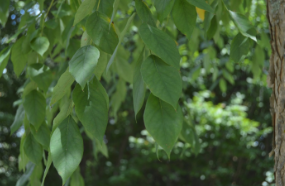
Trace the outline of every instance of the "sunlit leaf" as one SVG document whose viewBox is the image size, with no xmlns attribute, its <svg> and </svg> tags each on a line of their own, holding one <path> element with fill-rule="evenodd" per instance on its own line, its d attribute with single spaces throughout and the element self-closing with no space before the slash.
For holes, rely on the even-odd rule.
<svg viewBox="0 0 285 186">
<path fill-rule="evenodd" d="M 82 158 L 83 154 L 83 141 L 77 125 L 72 117 L 68 117 L 62 121 L 52 134 L 50 144 L 50 150 L 54 166 L 58 172 L 62 179 L 62 184 L 64 184 L 70 176 L 71 176 L 78 166 Z"/>
<path fill-rule="evenodd" d="M 72 58 L 69 63 L 69 71 L 80 85 L 83 90 L 88 80 L 92 77 L 93 73 L 98 61 L 100 54 L 99 50 L 95 47 L 91 45 L 87 45 L 87 46 L 82 47 L 76 52 Z"/>
</svg>

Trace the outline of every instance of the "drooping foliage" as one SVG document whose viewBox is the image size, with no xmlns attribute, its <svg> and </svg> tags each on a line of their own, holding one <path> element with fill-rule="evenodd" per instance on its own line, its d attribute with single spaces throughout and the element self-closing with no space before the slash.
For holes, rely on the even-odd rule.
<svg viewBox="0 0 285 186">
<path fill-rule="evenodd" d="M 265 83 L 265 76 L 262 72 L 266 55 L 270 54 L 268 34 L 263 26 L 255 27 L 249 17 L 253 5 L 257 14 L 259 6 L 264 6 L 261 2 L 253 4 L 248 0 L 237 2 L 222 0 L 200 1 L 194 0 L 102 0 L 38 1 L 28 0 L 19 5 L 24 11 L 16 33 L 4 41 L 7 46 L 0 52 L 0 73 L 6 67 L 8 60 L 12 61 L 15 75 L 26 80 L 20 91 L 21 98 L 15 120 L 11 127 L 11 134 L 24 125 L 25 134 L 21 137 L 20 164 L 28 175 L 29 170 L 39 168 L 44 161 L 46 175 L 52 162 L 62 179 L 62 183 L 81 181 L 78 166 L 84 152 L 81 132 L 86 133 L 98 151 L 107 156 L 107 151 L 104 137 L 109 117 L 114 124 L 118 119 L 117 112 L 123 104 L 129 91 L 132 91 L 135 116 L 142 111 L 146 129 L 155 141 L 158 151 L 162 147 L 170 160 L 172 150 L 178 140 L 190 144 L 194 152 L 198 153 L 200 148 L 196 128 L 192 122 L 185 121 L 188 111 L 187 102 L 188 96 L 186 90 L 190 85 L 194 89 L 198 86 L 207 86 L 211 91 L 218 86 L 224 95 L 228 86 L 235 84 L 234 67 L 246 68 L 255 75 L 251 81 Z M 10 0 L 4 0 L 0 12 L 0 23 L 5 26 Z M 39 176 L 35 179 L 44 184 L 44 177 Z M 210 77 L 210 86 L 203 82 Z M 230 33 L 229 39 L 225 39 L 225 34 Z M 259 16 L 265 21 L 265 17 Z"/>
</svg>

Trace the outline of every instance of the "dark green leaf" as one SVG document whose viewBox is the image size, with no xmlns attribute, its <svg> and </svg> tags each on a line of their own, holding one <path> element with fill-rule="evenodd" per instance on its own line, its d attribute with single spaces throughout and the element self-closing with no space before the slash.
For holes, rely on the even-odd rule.
<svg viewBox="0 0 285 186">
<path fill-rule="evenodd" d="M 239 34 L 235 36 L 231 44 L 230 53 L 230 58 L 235 62 L 239 62 L 242 56 L 247 54 L 249 51 L 250 43 L 247 37 L 245 37 L 241 34 L 239 32 Z"/>
<path fill-rule="evenodd" d="M 30 126 L 31 131 L 34 137 L 44 148 L 44 149 L 48 150 L 49 149 L 50 137 L 50 130 L 46 124 L 45 121 L 39 128 L 37 131 L 33 126 Z"/>
<path fill-rule="evenodd" d="M 161 22 L 168 16 L 172 9 L 173 5 L 175 1 L 173 0 L 153 0 L 153 2 L 157 12 L 159 21 Z"/>
<path fill-rule="evenodd" d="M 172 14 L 173 20 L 175 24 L 180 31 L 187 36 L 190 41 L 191 37 L 194 28 L 196 24 L 196 21 L 197 15 L 195 7 L 191 5 L 185 0 L 176 0 L 174 5 L 173 8 Z"/>
<path fill-rule="evenodd" d="M 135 13 L 131 16 L 130 16 L 124 29 L 120 35 L 119 41 L 117 46 L 116 46 L 115 50 L 110 59 L 107 66 L 107 71 L 108 71 L 114 60 L 116 56 L 118 49 L 119 48 L 124 37 L 133 19 L 135 15 Z"/>
<path fill-rule="evenodd" d="M 144 120 L 145 126 L 147 130 L 151 135 L 157 143 L 159 145 L 164 149 L 170 159 L 170 153 L 177 140 L 182 128 L 183 118 L 182 112 L 180 106 L 176 107 L 178 109 L 174 110 L 172 106 L 156 97 L 152 94 L 150 94 L 146 106 L 144 114 Z"/>
<path fill-rule="evenodd" d="M 77 82 L 81 85 L 81 86 L 83 90 L 88 80 L 92 77 L 93 73 L 98 61 L 100 54 L 99 50 L 95 47 L 91 45 L 89 45 L 81 48 L 76 52 L 72 58 L 69 63 L 69 71 L 73 76 Z"/>
<path fill-rule="evenodd" d="M 142 63 L 144 60 L 144 54 L 145 50 L 143 49 L 137 62 L 135 66 L 134 72 L 133 75 L 133 103 L 135 112 L 135 116 L 137 115 L 143 105 L 143 101 L 144 102 L 146 88 L 142 77 L 140 69 L 141 69 Z"/>
<path fill-rule="evenodd" d="M 43 122 L 45 118 L 46 106 L 46 100 L 44 96 L 39 92 L 35 90 L 33 90 L 27 94 L 24 99 L 23 105 L 25 109 L 26 114 L 29 121 L 35 128 L 37 130 Z"/>
<path fill-rule="evenodd" d="M 154 95 L 176 108 L 178 100 L 182 92 L 182 81 L 178 70 L 173 67 L 169 66 L 166 64 L 159 58 L 153 55 L 151 55 L 142 63 L 141 70 L 142 76 L 144 81 Z"/>
<path fill-rule="evenodd" d="M 40 163 L 40 162 L 42 158 L 43 150 L 41 146 L 35 139 L 31 133 L 29 133 L 26 138 L 24 142 L 24 151 L 27 156 L 29 159 L 31 161 L 36 164 Z"/>
<path fill-rule="evenodd" d="M 0 23 L 1 23 L 4 28 L 6 23 L 8 16 L 9 18 L 9 10 L 10 0 L 1 0 L 0 15 Z"/>
<path fill-rule="evenodd" d="M 67 179 L 71 176 L 78 166 L 82 158 L 83 154 L 83 141 L 79 130 L 77 125 L 72 117 L 68 117 L 64 120 L 63 120 L 55 130 L 52 135 L 50 143 L 50 150 L 53 162 L 54 165 L 62 179 L 64 185 Z"/>
<path fill-rule="evenodd" d="M 113 24 L 112 24 L 110 29 L 109 27 L 110 19 L 106 16 L 100 12 L 96 11 L 88 17 L 86 24 L 86 30 L 88 34 L 92 39 L 94 44 L 101 50 L 107 53 L 112 54 L 114 51 L 119 41 L 118 37 L 115 31 Z"/>
<path fill-rule="evenodd" d="M 188 2 L 196 7 L 197 7 L 212 13 L 215 13 L 215 10 L 208 4 L 207 4 L 205 0 L 187 0 Z"/>
<path fill-rule="evenodd" d="M 108 120 L 108 96 L 104 88 L 95 76 L 92 82 L 89 83 L 89 91 L 86 86 L 83 92 L 77 84 L 73 92 L 73 102 L 74 100 L 76 114 L 83 125 L 88 136 L 92 139 L 96 139 L 99 141 L 103 141 L 104 134 L 107 126 Z"/>
<path fill-rule="evenodd" d="M 142 0 L 136 0 L 135 3 L 136 10 L 139 16 L 143 23 L 145 23 L 155 27 L 156 26 L 155 21 L 153 18 L 153 17 L 148 7 L 144 1 Z"/>
<path fill-rule="evenodd" d="M 102 75 L 104 72 L 107 66 L 108 60 L 108 58 L 110 58 L 107 53 L 103 52 L 100 52 L 100 57 L 99 57 L 97 65 L 94 71 L 94 73 L 96 76 L 98 80 L 100 80 Z"/>
<path fill-rule="evenodd" d="M 111 17 L 113 12 L 113 8 L 114 0 L 100 0 L 99 11 L 108 16 L 109 17 Z"/>
<path fill-rule="evenodd" d="M 162 31 L 156 28 L 146 24 L 142 24 L 139 28 L 139 33 L 142 39 L 148 48 L 155 54 L 159 57 L 166 63 L 178 69 L 180 68 L 180 56 L 176 45 L 175 42 L 169 35 Z"/>
</svg>

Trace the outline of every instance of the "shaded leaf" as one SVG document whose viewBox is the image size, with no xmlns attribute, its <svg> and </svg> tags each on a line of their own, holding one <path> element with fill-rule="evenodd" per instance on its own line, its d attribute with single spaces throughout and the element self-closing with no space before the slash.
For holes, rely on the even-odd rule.
<svg viewBox="0 0 285 186">
<path fill-rule="evenodd" d="M 113 53 L 119 41 L 118 37 L 116 33 L 113 25 L 112 24 L 110 30 L 109 27 L 110 19 L 106 16 L 100 12 L 96 11 L 88 17 L 86 24 L 86 29 L 87 33 L 92 39 L 94 44 L 101 50 L 109 54 Z"/>
<path fill-rule="evenodd" d="M 166 64 L 159 58 L 153 55 L 150 55 L 142 64 L 141 69 L 141 73 L 144 81 L 154 95 L 176 108 L 178 100 L 182 92 L 182 81 L 178 70 L 173 67 L 169 66 Z"/>
<path fill-rule="evenodd" d="M 155 27 L 156 26 L 155 21 L 148 7 L 144 1 L 142 0 L 135 0 L 135 4 L 136 10 L 138 14 L 138 15 L 142 21 L 142 22 L 150 25 Z"/>
<path fill-rule="evenodd" d="M 34 125 L 35 129 L 37 130 L 43 122 L 45 118 L 46 104 L 46 100 L 44 96 L 39 92 L 36 90 L 32 90 L 25 96 L 23 104 L 28 119 L 31 124 Z"/>
<path fill-rule="evenodd" d="M 180 68 L 180 56 L 174 40 L 167 34 L 164 32 L 156 28 L 146 24 L 142 24 L 139 28 L 139 33 L 142 39 L 146 45 L 153 53 L 159 57 L 166 63 L 176 68 Z"/>
<path fill-rule="evenodd" d="M 73 92 L 73 102 L 74 100 L 76 114 L 83 125 L 86 133 L 92 139 L 96 139 L 99 141 L 103 141 L 104 134 L 107 126 L 108 120 L 108 96 L 104 88 L 98 80 L 95 77 L 92 82 L 89 83 L 89 91 L 87 87 L 82 91 L 77 84 Z"/>
<path fill-rule="evenodd" d="M 50 149 L 49 148 L 50 138 L 50 130 L 46 124 L 45 125 L 45 121 L 39 128 L 37 131 L 33 126 L 30 126 L 31 131 L 34 137 L 45 149 L 46 150 Z"/>
<path fill-rule="evenodd" d="M 215 13 L 215 10 L 208 4 L 207 4 L 205 0 L 187 0 L 190 4 L 194 5 L 194 6 L 207 11 L 213 13 Z"/>
<path fill-rule="evenodd" d="M 133 103 L 135 112 L 135 116 L 137 115 L 143 105 L 143 101 L 144 102 L 146 88 L 144 83 L 140 69 L 141 69 L 142 63 L 144 60 L 144 54 L 145 50 L 143 49 L 137 62 L 136 63 L 134 70 L 133 77 Z"/>
<path fill-rule="evenodd" d="M 176 111 L 175 111 L 172 106 L 156 97 L 152 94 L 150 94 L 146 106 L 144 114 L 144 120 L 145 126 L 147 130 L 155 140 L 157 144 L 161 146 L 164 149 L 170 159 L 170 153 L 177 140 L 182 128 L 183 118 L 182 111 L 179 105 Z"/>
<path fill-rule="evenodd" d="M 197 14 L 194 6 L 190 5 L 186 0 L 176 0 L 174 4 L 172 14 L 173 20 L 175 24 L 180 31 L 187 36 L 190 41 L 191 37 L 191 36 L 196 23 Z"/>
<path fill-rule="evenodd" d="M 43 150 L 41 146 L 35 139 L 31 133 L 29 133 L 26 138 L 24 142 L 24 151 L 27 156 L 29 159 L 31 161 L 36 164 L 40 163 L 40 162 L 42 158 Z"/>
<path fill-rule="evenodd" d="M 175 1 L 171 0 L 153 0 L 153 2 L 157 12 L 159 21 L 162 22 L 170 13 L 172 9 L 173 5 Z"/>
<path fill-rule="evenodd" d="M 242 56 L 247 54 L 249 51 L 250 43 L 247 37 L 245 37 L 241 34 L 239 32 L 239 34 L 235 36 L 231 44 L 230 53 L 230 58 L 235 62 L 239 62 Z"/>
</svg>

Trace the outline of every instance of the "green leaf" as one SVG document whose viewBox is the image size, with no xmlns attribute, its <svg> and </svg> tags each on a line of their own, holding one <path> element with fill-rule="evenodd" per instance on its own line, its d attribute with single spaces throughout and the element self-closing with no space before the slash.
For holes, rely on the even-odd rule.
<svg viewBox="0 0 285 186">
<path fill-rule="evenodd" d="M 50 104 L 51 105 L 55 104 L 58 101 L 69 91 L 71 86 L 74 81 L 74 78 L 70 73 L 68 68 L 60 77 L 55 87 L 54 87 L 52 96 Z"/>
<path fill-rule="evenodd" d="M 254 27 L 251 24 L 245 15 L 240 14 L 229 10 L 229 13 L 233 21 L 241 33 L 245 36 L 250 38 L 255 41 L 257 41 L 256 36 L 256 31 Z"/>
<path fill-rule="evenodd" d="M 16 113 L 13 123 L 10 128 L 11 133 L 10 131 L 10 133 L 11 135 L 19 129 L 23 123 L 23 120 L 25 116 L 25 111 L 23 105 L 21 104 L 18 108 L 16 112 Z"/>
<path fill-rule="evenodd" d="M 23 105 L 25 109 L 26 114 L 29 121 L 34 126 L 36 130 L 38 129 L 45 119 L 46 105 L 46 100 L 44 96 L 39 92 L 35 90 L 33 90 L 27 94 L 24 99 Z"/>
<path fill-rule="evenodd" d="M 4 48 L 0 53 L 0 78 L 2 75 L 3 71 L 7 65 L 10 55 L 10 48 L 8 47 Z"/>
<path fill-rule="evenodd" d="M 117 83 L 116 88 L 116 92 L 112 95 L 111 100 L 112 112 L 112 114 L 115 118 L 115 122 L 117 119 L 117 112 L 119 109 L 122 103 L 125 99 L 127 90 L 126 86 L 126 82 L 120 78 L 118 82 Z"/>
<path fill-rule="evenodd" d="M 25 38 L 23 37 L 21 37 L 21 38 L 17 40 L 15 44 L 13 46 L 11 50 L 11 60 L 13 64 L 15 74 L 18 76 L 19 76 L 24 69 L 26 65 L 27 60 L 27 56 L 22 50 L 22 44 Z"/>
<path fill-rule="evenodd" d="M 53 123 L 53 130 L 56 129 L 59 124 L 67 117 L 69 116 L 73 109 L 73 104 L 72 100 L 68 98 L 66 94 L 61 100 L 59 105 L 60 111 L 56 117 L 54 118 Z"/>
<path fill-rule="evenodd" d="M 136 10 L 138 14 L 138 15 L 142 21 L 142 22 L 150 25 L 155 27 L 156 26 L 155 21 L 148 7 L 144 1 L 142 0 L 135 0 L 135 4 Z"/>
<path fill-rule="evenodd" d="M 191 146 L 194 145 L 194 135 L 192 130 L 190 126 L 191 125 L 186 124 L 188 123 L 183 122 L 183 126 L 181 132 L 181 136 L 185 142 L 189 143 Z"/>
<path fill-rule="evenodd" d="M 31 131 L 34 137 L 44 148 L 44 149 L 48 150 L 49 149 L 50 137 L 50 130 L 46 124 L 45 121 L 39 128 L 37 131 L 33 126 L 30 126 Z"/>
<path fill-rule="evenodd" d="M 20 152 L 18 166 L 19 171 L 25 171 L 25 166 L 28 164 L 29 160 L 24 151 L 24 143 L 26 139 L 26 133 L 23 133 L 25 134 L 21 137 L 20 144 Z"/>
<path fill-rule="evenodd" d="M 161 22 L 168 16 L 172 9 L 173 5 L 175 1 L 173 0 L 153 0 L 153 2 L 157 12 L 159 21 Z"/>
<path fill-rule="evenodd" d="M 62 186 L 66 181 L 70 176 L 71 176 L 78 166 L 82 158 L 83 154 L 83 140 L 77 125 L 73 119 L 72 117 L 68 117 L 64 120 L 63 120 L 55 130 L 52 135 L 50 143 L 50 150 L 53 162 L 54 165 L 57 170 L 63 181 Z"/>
<path fill-rule="evenodd" d="M 8 16 L 9 18 L 9 12 L 10 0 L 1 0 L 0 15 L 0 23 L 1 23 L 4 28 L 6 23 Z"/>
<path fill-rule="evenodd" d="M 195 7 L 191 5 L 185 0 L 176 0 L 173 9 L 172 14 L 173 20 L 175 24 L 180 31 L 187 36 L 190 41 L 191 37 L 194 27 L 195 29 L 197 15 Z"/>
<path fill-rule="evenodd" d="M 114 18 L 117 12 L 118 7 L 120 3 L 120 0 L 114 0 L 113 6 L 113 10 L 111 18 L 111 21 L 109 23 L 109 30 L 112 22 L 113 23 Z"/>
<path fill-rule="evenodd" d="M 77 82 L 81 85 L 81 86 L 83 90 L 88 80 L 92 77 L 93 73 L 98 61 L 100 54 L 99 50 L 95 47 L 91 45 L 89 45 L 81 48 L 76 52 L 72 58 L 69 63 L 69 71 L 73 76 Z"/>
<path fill-rule="evenodd" d="M 83 92 L 77 84 L 73 92 L 73 99 L 75 106 L 75 110 L 78 117 L 84 127 L 87 134 L 91 139 L 96 139 L 99 141 L 103 141 L 104 134 L 107 126 L 108 120 L 108 96 L 104 88 L 98 80 L 95 78 L 92 80 L 94 81 L 89 83 L 89 91 L 86 86 Z"/>
<path fill-rule="evenodd" d="M 227 89 L 227 85 L 225 80 L 224 79 L 220 79 L 219 84 L 220 90 L 224 93 L 225 93 Z"/>
<path fill-rule="evenodd" d="M 109 27 L 110 19 L 106 16 L 100 12 L 96 11 L 88 17 L 86 24 L 86 30 L 88 34 L 92 39 L 94 44 L 101 50 L 109 54 L 113 53 L 119 41 L 118 37 L 115 31 L 113 24 L 112 24 L 110 30 Z"/>
<path fill-rule="evenodd" d="M 94 73 L 96 76 L 98 80 L 100 80 L 107 66 L 108 61 L 108 57 L 109 57 L 107 53 L 104 52 L 100 52 L 100 57 L 99 57 L 97 65 L 94 71 Z"/>
<path fill-rule="evenodd" d="M 35 39 L 31 42 L 31 48 L 36 51 L 36 52 L 42 56 L 44 55 L 44 54 L 48 49 L 50 44 L 48 39 L 45 37 L 39 37 Z"/>
<path fill-rule="evenodd" d="M 216 16 L 213 16 L 213 17 L 210 24 L 209 29 L 207 31 L 207 37 L 208 39 L 212 39 L 216 32 L 218 28 L 218 22 Z"/>
<path fill-rule="evenodd" d="M 223 69 L 222 71 L 223 77 L 227 80 L 233 85 L 234 83 L 234 79 L 232 75 L 226 70 Z"/>
<path fill-rule="evenodd" d="M 146 106 L 144 114 L 144 120 L 145 126 L 147 130 L 158 144 L 164 149 L 170 159 L 170 153 L 177 140 L 182 128 L 183 121 L 183 117 L 182 112 L 179 105 L 175 112 L 172 106 L 168 104 L 156 97 L 152 94 L 150 94 Z"/>
<path fill-rule="evenodd" d="M 239 32 L 239 34 L 235 36 L 231 44 L 230 53 L 230 57 L 233 61 L 238 62 L 239 62 L 242 56 L 247 54 L 249 51 L 250 43 L 247 37 L 245 37 L 241 34 Z"/>
<path fill-rule="evenodd" d="M 187 0 L 190 4 L 194 5 L 194 6 L 207 11 L 213 13 L 215 13 L 215 10 L 208 4 L 207 4 L 205 0 Z"/>
<path fill-rule="evenodd" d="M 159 58 L 153 55 L 151 55 L 142 63 L 141 70 L 142 76 L 144 81 L 154 95 L 176 108 L 178 100 L 182 92 L 182 81 L 178 70 L 166 64 Z"/>
<path fill-rule="evenodd" d="M 144 60 L 144 55 L 145 49 L 143 49 L 137 62 L 134 69 L 133 78 L 133 102 L 135 114 L 135 116 L 137 115 L 143 105 L 143 101 L 144 102 L 146 88 L 140 71 L 142 64 L 142 63 Z"/>
<path fill-rule="evenodd" d="M 50 167 L 52 163 L 52 158 L 50 152 L 49 152 L 47 161 L 46 166 L 42 180 L 41 186 L 44 186 L 45 179 Z"/>
<path fill-rule="evenodd" d="M 76 12 L 74 21 L 73 25 L 76 25 L 78 23 L 88 15 L 91 13 L 92 13 L 92 11 L 96 3 L 96 1 L 94 0 L 87 0 L 83 1 Z"/>
<path fill-rule="evenodd" d="M 79 166 L 73 174 L 71 178 L 70 185 L 71 186 L 85 186 L 83 177 L 82 177 L 80 173 L 80 169 Z"/>
<path fill-rule="evenodd" d="M 81 39 L 81 47 L 92 44 L 92 40 L 88 34 L 87 35 L 87 31 L 84 31 L 82 36 Z"/>
<path fill-rule="evenodd" d="M 35 139 L 31 133 L 29 133 L 26 138 L 24 142 L 24 151 L 27 156 L 29 159 L 31 161 L 36 164 L 40 163 L 40 162 L 42 158 L 43 150 L 41 146 Z"/>
<path fill-rule="evenodd" d="M 24 173 L 19 179 L 16 184 L 16 186 L 23 186 L 27 185 L 25 183 L 29 180 L 30 176 L 32 173 L 34 169 L 35 165 L 34 163 L 30 162 L 29 162 L 26 167 L 26 171 Z"/>
<path fill-rule="evenodd" d="M 111 17 L 113 12 L 113 8 L 114 0 L 100 0 L 99 11 L 108 16 L 109 17 Z"/>
<path fill-rule="evenodd" d="M 37 86 L 46 93 L 50 85 L 53 80 L 53 74 L 50 70 L 45 68 L 45 66 L 44 65 L 41 69 L 37 70 L 34 69 L 34 71 L 36 71 L 34 75 L 30 77 L 35 83 L 36 81 Z M 28 67 L 28 69 L 32 69 L 31 68 L 32 65 Z M 36 63 L 35 65 L 37 65 Z"/>
<path fill-rule="evenodd" d="M 120 36 L 118 44 L 115 49 L 114 52 L 111 57 L 109 61 L 107 66 L 107 70 L 105 71 L 108 71 L 116 56 L 118 49 L 119 48 L 124 37 L 135 15 L 135 14 L 135 13 L 131 15 L 133 16 L 130 16 L 124 29 L 120 35 Z"/>
<path fill-rule="evenodd" d="M 180 56 L 176 45 L 174 40 L 167 34 L 164 32 L 156 28 L 146 24 L 142 24 L 139 28 L 139 33 L 142 39 L 146 45 L 153 53 L 159 57 L 166 63 L 178 69 L 180 68 Z"/>
<path fill-rule="evenodd" d="M 128 62 L 128 61 L 121 57 L 117 57 L 116 64 L 115 62 L 117 70 L 119 76 L 127 82 L 132 83 L 133 81 L 133 68 L 131 64 L 129 63 Z"/>
</svg>

